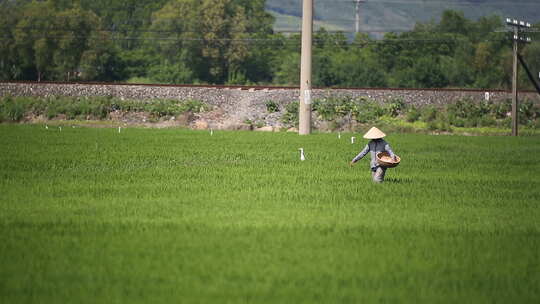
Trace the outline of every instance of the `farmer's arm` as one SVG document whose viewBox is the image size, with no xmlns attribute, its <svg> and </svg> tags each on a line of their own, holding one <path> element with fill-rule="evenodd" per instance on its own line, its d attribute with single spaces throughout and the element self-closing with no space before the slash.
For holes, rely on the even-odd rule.
<svg viewBox="0 0 540 304">
<path fill-rule="evenodd" d="M 351 163 L 355 163 L 356 162 L 362 158 L 369 152 L 370 148 L 368 143 L 363 150 L 355 157 L 353 159 L 351 162 Z"/>
<path fill-rule="evenodd" d="M 387 144 L 386 142 L 385 149 L 395 161 L 396 158 L 395 155 L 390 146 L 388 143 Z"/>
</svg>

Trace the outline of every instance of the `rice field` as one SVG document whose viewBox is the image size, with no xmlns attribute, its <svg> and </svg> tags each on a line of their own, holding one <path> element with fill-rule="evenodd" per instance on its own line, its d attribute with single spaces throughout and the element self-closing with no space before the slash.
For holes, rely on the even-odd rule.
<svg viewBox="0 0 540 304">
<path fill-rule="evenodd" d="M 538 303 L 540 299 L 540 137 L 478 137 L 390 134 L 386 139 L 402 160 L 400 166 L 388 170 L 385 184 L 372 184 L 366 157 L 351 168 L 348 163 L 365 145 L 359 134 L 317 134 L 302 137 L 292 133 L 214 132 L 173 129 L 123 129 L 54 127 L 35 125 L 0 125 L 0 303 L 360 303 L 367 302 L 450 303 Z M 306 161 L 300 161 L 298 147 L 305 149 Z M 357 136 L 356 144 L 351 144 L 350 136 Z"/>
</svg>

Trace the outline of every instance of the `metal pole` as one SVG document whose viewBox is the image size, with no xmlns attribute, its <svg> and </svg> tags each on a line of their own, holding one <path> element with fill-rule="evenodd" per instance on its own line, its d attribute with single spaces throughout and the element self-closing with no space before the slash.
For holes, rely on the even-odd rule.
<svg viewBox="0 0 540 304">
<path fill-rule="evenodd" d="M 301 64 L 300 91 L 299 122 L 299 135 L 306 135 L 311 133 L 311 85 L 312 63 L 312 43 L 313 21 L 313 0 L 303 0 L 303 14 L 302 37 Z"/>
<path fill-rule="evenodd" d="M 518 42 L 517 38 L 519 33 L 518 34 L 519 29 L 516 25 L 514 28 L 513 57 L 513 66 L 512 89 L 512 136 L 518 136 L 518 93 L 517 89 L 518 75 L 518 57 L 517 59 L 518 51 Z"/>
</svg>

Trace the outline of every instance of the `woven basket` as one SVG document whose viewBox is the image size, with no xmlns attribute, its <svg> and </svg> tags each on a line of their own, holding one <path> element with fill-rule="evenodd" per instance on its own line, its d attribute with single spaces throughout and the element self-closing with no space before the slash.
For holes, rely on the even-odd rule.
<svg viewBox="0 0 540 304">
<path fill-rule="evenodd" d="M 394 161 L 388 152 L 381 152 L 377 153 L 377 163 L 382 167 L 388 168 L 392 168 L 398 166 L 401 160 L 399 156 L 395 155 L 396 157 L 396 161 Z"/>
</svg>

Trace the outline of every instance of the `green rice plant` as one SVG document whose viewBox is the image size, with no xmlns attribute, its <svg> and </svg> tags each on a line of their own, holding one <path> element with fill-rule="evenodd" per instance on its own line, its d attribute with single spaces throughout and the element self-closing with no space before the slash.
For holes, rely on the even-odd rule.
<svg viewBox="0 0 540 304">
<path fill-rule="evenodd" d="M 416 302 L 535 303 L 539 300 L 540 273 L 535 269 L 539 259 L 540 211 L 540 164 L 529 160 L 540 153 L 539 137 L 459 136 L 435 136 L 387 133 L 387 140 L 403 161 L 397 168 L 388 170 L 385 184 L 373 184 L 366 158 L 349 168 L 348 162 L 365 146 L 364 140 L 351 144 L 348 137 L 362 135 L 350 133 L 301 136 L 284 132 L 273 133 L 216 131 L 211 137 L 206 131 L 141 129 L 65 128 L 61 131 L 39 125 L 0 125 L 0 143 L 0 164 L 0 261 L 0 302 L 81 303 L 169 303 L 180 302 L 327 303 Z M 307 159 L 300 162 L 298 148 L 304 147 Z"/>
</svg>

